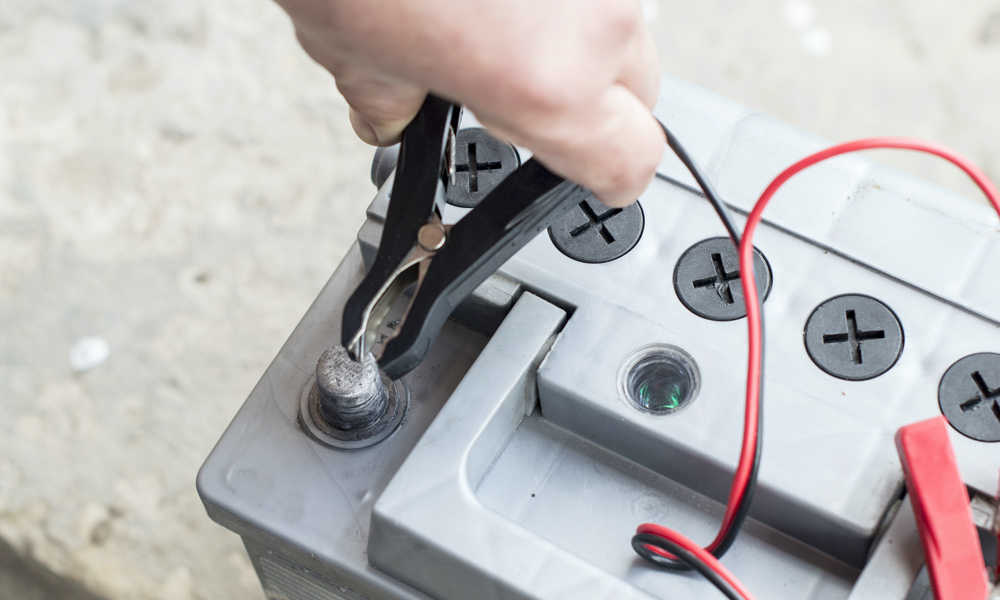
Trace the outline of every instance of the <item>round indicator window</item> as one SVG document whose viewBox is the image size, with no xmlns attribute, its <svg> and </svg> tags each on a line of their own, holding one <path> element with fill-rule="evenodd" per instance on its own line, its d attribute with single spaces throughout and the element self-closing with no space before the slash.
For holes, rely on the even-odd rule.
<svg viewBox="0 0 1000 600">
<path fill-rule="evenodd" d="M 677 347 L 659 344 L 641 348 L 628 356 L 623 364 L 619 375 L 621 392 L 631 405 L 645 412 L 656 414 L 669 414 L 679 410 L 691 402 L 697 394 L 700 382 L 697 367 L 690 355 Z"/>
</svg>

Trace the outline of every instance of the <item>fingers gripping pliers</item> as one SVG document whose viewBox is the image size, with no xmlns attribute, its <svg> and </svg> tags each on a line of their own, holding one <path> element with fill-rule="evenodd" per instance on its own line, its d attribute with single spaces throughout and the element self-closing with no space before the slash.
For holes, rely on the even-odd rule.
<svg viewBox="0 0 1000 600">
<path fill-rule="evenodd" d="M 571 208 L 581 203 L 591 194 L 585 188 L 558 177 L 532 158 L 514 171 L 457 223 L 450 225 L 442 221 L 446 194 L 455 177 L 455 139 L 462 107 L 429 95 L 414 120 L 404 130 L 391 194 L 380 244 L 371 268 L 345 305 L 342 324 L 342 343 L 355 360 L 363 360 L 374 347 L 380 329 L 394 304 L 402 300 L 407 289 L 416 286 L 402 316 L 377 357 L 381 369 L 393 380 L 413 369 L 423 360 L 449 315 L 471 292 L 531 239 Z"/>
</svg>

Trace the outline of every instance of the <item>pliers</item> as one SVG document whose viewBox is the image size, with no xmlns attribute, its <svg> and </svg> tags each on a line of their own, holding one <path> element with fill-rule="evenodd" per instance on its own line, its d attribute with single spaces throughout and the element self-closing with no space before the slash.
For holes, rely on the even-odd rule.
<svg viewBox="0 0 1000 600">
<path fill-rule="evenodd" d="M 564 213 L 587 199 L 591 192 L 550 172 L 533 158 L 521 165 L 453 226 L 442 221 L 446 194 L 455 177 L 455 139 L 462 107 L 429 94 L 418 114 L 403 132 L 393 186 L 379 247 L 371 268 L 345 304 L 342 323 L 342 343 L 355 360 L 363 360 L 374 347 L 381 325 L 409 287 L 416 287 L 393 334 L 389 336 L 378 359 L 380 368 L 394 380 L 416 367 L 423 360 L 448 317 L 468 295 L 511 256 Z"/>
</svg>

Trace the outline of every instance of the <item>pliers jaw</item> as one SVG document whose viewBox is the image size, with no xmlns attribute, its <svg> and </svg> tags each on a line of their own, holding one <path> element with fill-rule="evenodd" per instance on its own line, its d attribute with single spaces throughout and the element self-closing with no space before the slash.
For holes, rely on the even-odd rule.
<svg viewBox="0 0 1000 600">
<path fill-rule="evenodd" d="M 422 108 L 404 132 L 397 161 L 395 181 L 378 251 L 369 272 L 345 305 L 342 326 L 342 343 L 355 360 L 362 360 L 373 348 L 379 329 L 392 307 L 409 287 L 421 278 L 420 270 L 426 273 L 426 262 L 434 253 L 421 250 L 415 243 L 421 227 L 428 222 L 441 220 L 447 189 L 454 177 L 454 139 L 460 116 L 459 107 L 429 95 Z"/>
<path fill-rule="evenodd" d="M 362 361 L 375 346 L 381 326 L 386 320 L 392 308 L 405 294 L 410 287 L 415 285 L 418 291 L 430 265 L 430 260 L 445 244 L 450 227 L 443 224 L 439 215 L 435 213 L 429 221 L 418 230 L 418 242 L 385 281 L 374 297 L 365 307 L 362 313 L 360 327 L 354 336 L 346 346 L 347 351 L 355 361 Z M 408 309 L 394 326 L 398 329 L 405 321 Z"/>
<path fill-rule="evenodd" d="M 362 360 L 374 347 L 381 326 L 409 288 L 415 288 L 401 317 L 376 358 L 384 372 L 395 380 L 421 363 L 445 321 L 460 302 L 512 255 L 568 209 L 586 200 L 590 193 L 581 187 L 561 179 L 532 158 L 512 173 L 454 226 L 443 224 L 442 217 L 446 195 L 455 175 L 455 139 L 461 107 L 429 95 L 417 116 L 404 132 L 379 249 L 368 273 L 344 306 L 341 342 L 356 360 Z"/>
</svg>

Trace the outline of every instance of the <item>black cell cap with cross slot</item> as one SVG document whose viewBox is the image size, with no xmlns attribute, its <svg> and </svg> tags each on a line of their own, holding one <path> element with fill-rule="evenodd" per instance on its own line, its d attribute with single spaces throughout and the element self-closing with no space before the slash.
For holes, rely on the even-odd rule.
<svg viewBox="0 0 1000 600">
<path fill-rule="evenodd" d="M 609 208 L 591 195 L 576 208 L 570 210 L 549 228 L 550 237 L 557 248 L 565 255 L 575 260 L 587 263 L 605 263 L 619 258 L 627 253 L 638 243 L 644 229 L 644 216 L 638 201 L 624 208 Z"/>
<path fill-rule="evenodd" d="M 731 321 L 745 317 L 745 310 L 740 275 L 738 253 L 731 240 L 725 237 L 717 237 L 701 241 L 688 248 L 680 257 L 675 267 L 673 283 L 678 299 L 693 313 L 703 318 L 718 321 Z M 771 289 L 771 273 L 769 265 L 761 252 L 754 248 L 754 270 L 758 293 L 765 300 Z"/>
<path fill-rule="evenodd" d="M 819 305 L 808 318 L 804 331 L 804 342 L 808 355 L 819 368 L 837 378 L 852 381 L 868 380 L 885 373 L 896 363 L 903 349 L 903 330 L 895 313 L 880 301 L 868 296 L 857 294 L 850 294 L 832 298 Z"/>
<path fill-rule="evenodd" d="M 467 128 L 459 131 L 456 137 L 455 159 L 455 184 L 448 190 L 447 203 L 460 207 L 473 208 L 504 179 L 520 165 L 519 154 L 512 145 L 493 136 L 487 130 L 480 128 Z"/>
<path fill-rule="evenodd" d="M 939 384 L 938 395 L 940 409 L 953 428 L 969 438 L 985 442 L 1000 442 L 1000 354 L 992 353 L 978 353 L 963 358 L 954 363 L 945 373 Z"/>
</svg>

